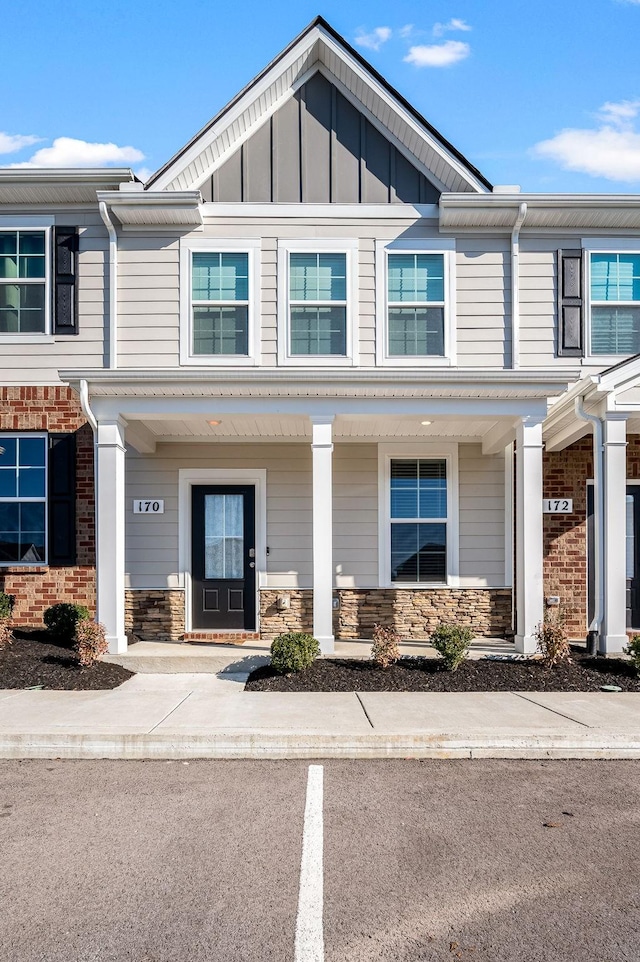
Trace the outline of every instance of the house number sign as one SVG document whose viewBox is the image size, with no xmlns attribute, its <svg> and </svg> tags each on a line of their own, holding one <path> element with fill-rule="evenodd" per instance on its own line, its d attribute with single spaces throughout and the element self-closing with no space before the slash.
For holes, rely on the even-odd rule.
<svg viewBox="0 0 640 962">
<path fill-rule="evenodd" d="M 164 500 L 140 499 L 133 500 L 133 513 L 154 514 L 164 514 Z"/>
<path fill-rule="evenodd" d="M 572 499 L 560 498 L 554 499 L 543 499 L 543 513 L 573 513 L 573 503 Z"/>
</svg>

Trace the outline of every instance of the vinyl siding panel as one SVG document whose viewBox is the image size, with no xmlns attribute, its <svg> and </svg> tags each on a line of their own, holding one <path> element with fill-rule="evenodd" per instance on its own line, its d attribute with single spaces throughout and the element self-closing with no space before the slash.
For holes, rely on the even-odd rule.
<svg viewBox="0 0 640 962">
<path fill-rule="evenodd" d="M 505 511 L 504 504 L 504 460 L 501 456 L 487 457 L 482 455 L 481 444 L 460 444 L 459 449 L 459 512 L 460 534 L 460 584 L 464 587 L 484 586 L 495 587 L 504 586 L 505 575 L 504 536 Z"/>
<path fill-rule="evenodd" d="M 522 367 L 549 368 L 559 365 L 564 369 L 571 368 L 580 369 L 581 358 L 567 356 L 556 359 L 557 335 L 557 250 L 565 248 L 581 248 L 580 238 L 553 237 L 549 238 L 526 238 L 521 241 L 520 262 L 520 361 Z"/>
<path fill-rule="evenodd" d="M 481 365 L 490 368 L 500 368 L 510 364 L 511 352 L 510 300 L 510 256 L 508 244 L 502 238 L 458 238 L 456 258 L 456 310 L 458 363 L 460 367 Z"/>
</svg>

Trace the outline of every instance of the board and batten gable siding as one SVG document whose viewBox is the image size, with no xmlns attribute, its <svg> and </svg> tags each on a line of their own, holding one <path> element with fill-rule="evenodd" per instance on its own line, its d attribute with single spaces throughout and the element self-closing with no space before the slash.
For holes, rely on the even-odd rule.
<svg viewBox="0 0 640 962">
<path fill-rule="evenodd" d="M 76 277 L 78 304 L 79 333 L 75 335 L 58 335 L 44 343 L 30 342 L 17 336 L 14 344 L 10 339 L 3 339 L 0 345 L 0 383 L 6 386 L 51 385 L 59 384 L 58 369 L 73 366 L 98 368 L 103 366 L 106 347 L 104 339 L 104 323 L 108 305 L 108 279 L 104 273 L 108 262 L 108 240 L 106 231 L 98 214 L 82 213 L 71 211 L 55 214 L 56 224 L 64 226 L 78 226 L 78 265 Z"/>
<path fill-rule="evenodd" d="M 423 173 L 349 102 L 329 80 L 317 72 L 271 116 L 210 176 L 200 186 L 204 200 L 210 202 L 301 203 L 438 203 L 439 192 Z"/>
<path fill-rule="evenodd" d="M 311 587 L 312 579 L 312 463 L 310 443 L 253 442 L 241 443 L 159 443 L 156 455 L 141 455 L 128 451 L 126 477 L 126 569 L 129 588 L 181 588 L 179 562 L 178 498 L 180 468 L 267 469 L 267 588 Z M 334 560 L 337 587 L 378 587 L 378 460 L 376 443 L 337 443 L 334 449 L 333 470 Z M 459 448 L 460 585 L 499 587 L 504 585 L 504 463 L 501 457 L 482 457 L 480 444 L 462 444 Z M 132 515 L 132 500 L 139 498 L 164 499 L 165 514 L 152 516 Z"/>
</svg>

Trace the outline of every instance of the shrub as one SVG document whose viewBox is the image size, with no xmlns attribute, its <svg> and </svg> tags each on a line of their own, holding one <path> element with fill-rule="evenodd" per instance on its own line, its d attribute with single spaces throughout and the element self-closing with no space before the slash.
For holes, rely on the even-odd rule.
<svg viewBox="0 0 640 962">
<path fill-rule="evenodd" d="M 85 606 L 67 603 L 60 603 L 47 608 L 42 619 L 53 637 L 59 641 L 66 641 L 69 647 L 73 645 L 76 633 L 76 628 L 79 623 L 88 619 L 90 615 L 88 610 Z"/>
<path fill-rule="evenodd" d="M 628 645 L 622 650 L 630 657 L 638 675 L 640 675 L 640 635 L 634 635 L 629 641 Z"/>
<path fill-rule="evenodd" d="M 441 656 L 446 670 L 455 671 L 465 659 L 469 649 L 470 643 L 474 636 L 473 632 L 470 628 L 447 624 L 439 624 L 429 638 L 431 643 Z"/>
<path fill-rule="evenodd" d="M 288 674 L 300 671 L 309 667 L 320 653 L 320 647 L 317 641 L 312 635 L 301 632 L 291 632 L 276 636 L 271 645 L 271 666 L 281 674 Z"/>
<path fill-rule="evenodd" d="M 0 590 L 0 618 L 4 619 L 5 618 L 11 619 L 15 602 L 15 596 Z"/>
<path fill-rule="evenodd" d="M 396 662 L 400 658 L 399 643 L 401 639 L 397 631 L 392 627 L 385 627 L 378 624 L 374 626 L 373 637 L 373 642 L 371 652 L 371 657 L 377 666 L 385 669 Z"/>
<path fill-rule="evenodd" d="M 563 610 L 558 609 L 554 612 L 547 610 L 544 621 L 537 626 L 535 633 L 537 648 L 541 655 L 545 668 L 550 669 L 561 663 L 571 663 L 571 657 L 570 646 L 564 624 L 565 618 Z"/>
<path fill-rule="evenodd" d="M 92 667 L 108 650 L 108 644 L 106 640 L 106 629 L 101 623 L 86 619 L 77 622 L 74 646 L 79 664 L 83 667 Z"/>
<path fill-rule="evenodd" d="M 0 616 L 0 650 L 11 644 L 13 641 L 12 626 L 12 622 L 10 617 Z"/>
</svg>

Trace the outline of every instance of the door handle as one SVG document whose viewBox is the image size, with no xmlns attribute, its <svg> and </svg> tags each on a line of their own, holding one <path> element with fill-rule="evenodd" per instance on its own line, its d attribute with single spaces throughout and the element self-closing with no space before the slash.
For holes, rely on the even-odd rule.
<svg viewBox="0 0 640 962">
<path fill-rule="evenodd" d="M 253 569 L 254 567 L 255 569 L 255 562 L 251 561 L 250 563 L 249 561 L 249 567 Z"/>
</svg>

